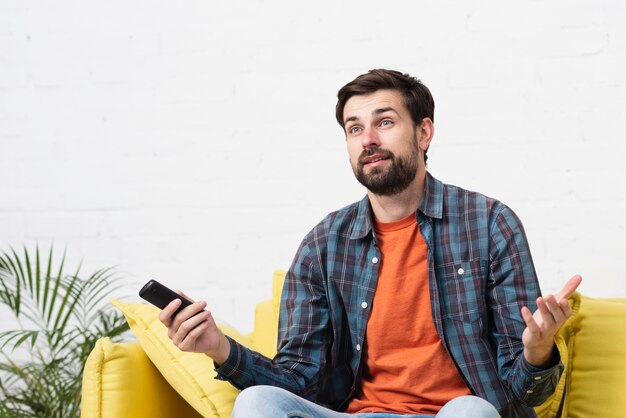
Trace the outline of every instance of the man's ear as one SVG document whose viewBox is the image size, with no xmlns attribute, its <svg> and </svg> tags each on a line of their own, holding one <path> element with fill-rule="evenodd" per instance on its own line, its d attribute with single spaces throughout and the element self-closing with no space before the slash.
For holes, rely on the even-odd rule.
<svg viewBox="0 0 626 418">
<path fill-rule="evenodd" d="M 434 122 L 429 118 L 427 117 L 422 119 L 421 125 L 416 126 L 416 136 L 418 139 L 418 144 L 419 148 L 423 151 L 427 151 L 433 138 L 434 134 Z"/>
</svg>

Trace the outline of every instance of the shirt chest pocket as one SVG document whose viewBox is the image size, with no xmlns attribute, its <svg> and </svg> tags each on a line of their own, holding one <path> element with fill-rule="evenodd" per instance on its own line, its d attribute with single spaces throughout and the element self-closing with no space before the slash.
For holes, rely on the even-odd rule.
<svg viewBox="0 0 626 418">
<path fill-rule="evenodd" d="M 448 265 L 444 270 L 440 288 L 444 293 L 443 298 L 444 302 L 444 315 L 446 318 L 464 322 L 471 322 L 480 321 L 484 314 L 485 310 L 485 299 L 486 275 L 483 271 L 480 260 L 464 261 Z"/>
</svg>

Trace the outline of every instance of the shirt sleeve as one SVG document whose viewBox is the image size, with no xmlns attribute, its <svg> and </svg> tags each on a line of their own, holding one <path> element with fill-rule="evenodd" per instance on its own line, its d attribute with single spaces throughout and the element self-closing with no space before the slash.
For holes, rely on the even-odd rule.
<svg viewBox="0 0 626 418">
<path fill-rule="evenodd" d="M 216 368 L 217 379 L 227 380 L 240 389 L 255 385 L 268 385 L 281 387 L 309 400 L 315 400 L 321 371 L 324 367 L 329 344 L 332 339 L 325 287 L 317 264 L 312 261 L 310 247 L 305 238 L 299 249 L 286 277 L 281 299 L 278 336 L 278 352 L 274 358 L 270 359 L 244 346 L 229 338 L 231 349 L 228 359 Z"/>
<path fill-rule="evenodd" d="M 521 307 L 526 306 L 533 312 L 537 309 L 536 300 L 541 294 L 529 247 L 521 222 L 514 212 L 501 204 L 495 208 L 490 227 L 489 255 L 490 259 L 490 274 L 487 286 L 488 304 L 493 325 L 491 336 L 491 341 L 497 353 L 497 362 L 500 379 L 507 384 L 515 397 L 522 403 L 528 406 L 540 405 L 554 391 L 563 370 L 563 366 L 556 345 L 550 368 L 542 369 L 536 368 L 527 362 L 523 354 L 524 348 L 521 337 L 526 326 L 521 314 Z"/>
</svg>

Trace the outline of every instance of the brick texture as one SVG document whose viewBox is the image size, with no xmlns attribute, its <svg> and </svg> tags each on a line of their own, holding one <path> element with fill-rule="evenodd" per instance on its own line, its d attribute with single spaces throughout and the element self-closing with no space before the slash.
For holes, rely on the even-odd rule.
<svg viewBox="0 0 626 418">
<path fill-rule="evenodd" d="M 70 261 L 84 260 L 85 271 L 116 264 L 129 278 L 125 291 L 133 300 L 142 282 L 153 277 L 209 302 L 214 314 L 246 332 L 252 328 L 254 302 L 270 296 L 271 272 L 276 268 L 287 268 L 303 235 L 328 212 L 360 198 L 363 194 L 348 165 L 342 133 L 334 120 L 335 94 L 340 86 L 371 67 L 393 67 L 421 77 L 435 95 L 437 132 L 430 153 L 429 170 L 441 179 L 499 198 L 513 208 L 524 221 L 544 291 L 553 292 L 575 272 L 586 277 L 581 290 L 590 296 L 626 296 L 624 249 L 626 198 L 626 141 L 622 126 L 626 112 L 626 3 L 612 0 L 474 1 L 463 2 L 279 1 L 210 2 L 31 0 L 3 0 L 0 4 L 0 238 L 2 248 L 33 244 L 67 246 Z"/>
</svg>

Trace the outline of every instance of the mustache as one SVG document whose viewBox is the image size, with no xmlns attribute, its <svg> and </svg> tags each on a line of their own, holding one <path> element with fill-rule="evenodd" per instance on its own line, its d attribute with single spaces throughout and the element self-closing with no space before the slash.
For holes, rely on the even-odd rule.
<svg viewBox="0 0 626 418">
<path fill-rule="evenodd" d="M 385 149 L 379 148 L 371 148 L 363 151 L 360 155 L 358 159 L 359 164 L 362 165 L 364 164 L 364 160 L 369 157 L 375 154 L 387 159 L 392 159 L 396 156 L 390 151 Z"/>
</svg>

